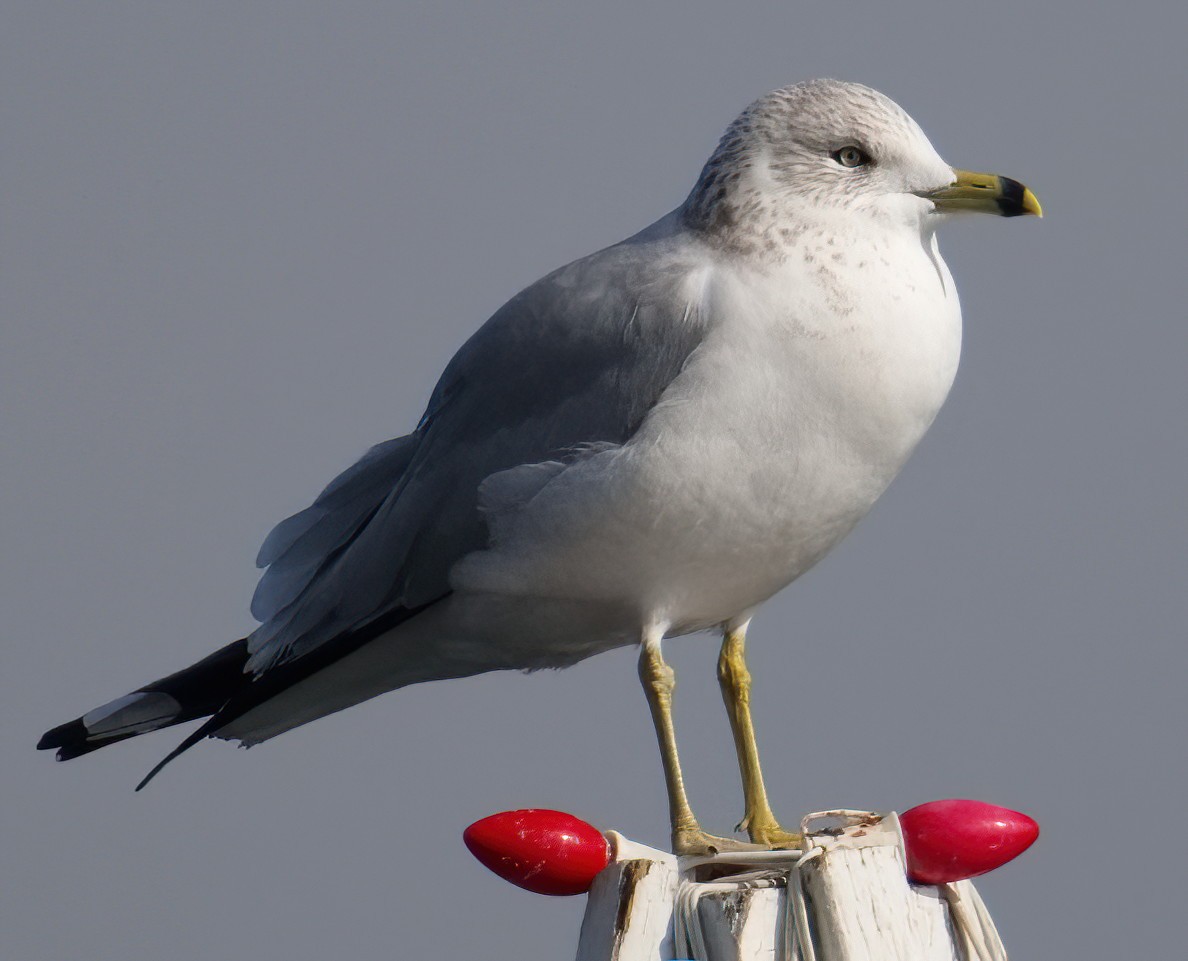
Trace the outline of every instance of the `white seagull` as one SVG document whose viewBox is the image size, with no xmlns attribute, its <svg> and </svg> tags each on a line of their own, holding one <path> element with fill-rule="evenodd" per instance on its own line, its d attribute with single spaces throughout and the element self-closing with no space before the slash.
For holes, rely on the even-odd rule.
<svg viewBox="0 0 1188 961">
<path fill-rule="evenodd" d="M 730 125 L 684 203 L 635 236 L 552 272 L 511 299 L 466 343 L 447 366 L 414 432 L 376 446 L 326 487 L 311 506 L 276 526 L 259 552 L 263 574 L 251 605 L 259 628 L 197 663 L 49 731 L 38 744 L 67 760 L 135 735 L 202 717 L 208 719 L 146 777 L 205 736 L 254 744 L 406 684 L 505 669 L 561 668 L 616 646 L 640 645 L 639 670 L 660 744 L 675 852 L 704 853 L 743 845 L 704 833 L 685 795 L 670 712 L 675 677 L 661 655 L 662 639 L 712 628 L 724 636 L 718 668 L 742 775 L 750 843 L 785 848 L 799 839 L 779 825 L 766 798 L 750 715 L 744 636 L 754 609 L 818 562 L 861 518 L 893 479 L 938 412 L 957 370 L 962 322 L 954 282 L 938 251 L 935 230 L 953 211 L 1040 215 L 1035 195 L 1014 180 L 953 169 L 941 159 L 917 124 L 886 96 L 861 85 L 820 79 L 779 89 L 755 101 Z"/>
</svg>

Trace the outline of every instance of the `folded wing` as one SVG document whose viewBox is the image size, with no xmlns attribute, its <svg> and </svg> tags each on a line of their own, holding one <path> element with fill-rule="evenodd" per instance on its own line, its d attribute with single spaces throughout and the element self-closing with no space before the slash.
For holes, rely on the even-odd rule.
<svg viewBox="0 0 1188 961">
<path fill-rule="evenodd" d="M 666 259 L 663 246 L 633 239 L 559 269 L 512 299 L 468 341 L 445 370 L 416 432 L 378 446 L 326 488 L 311 507 L 279 524 L 261 548 L 259 563 L 267 566 L 252 605 L 262 625 L 248 640 L 249 670 L 262 675 L 379 621 L 424 607 L 449 593 L 449 570 L 462 556 L 486 546 L 489 531 L 478 506 L 478 488 L 490 475 L 525 465 L 566 462 L 587 448 L 622 444 L 629 439 L 701 341 L 706 323 L 686 266 Z"/>
</svg>

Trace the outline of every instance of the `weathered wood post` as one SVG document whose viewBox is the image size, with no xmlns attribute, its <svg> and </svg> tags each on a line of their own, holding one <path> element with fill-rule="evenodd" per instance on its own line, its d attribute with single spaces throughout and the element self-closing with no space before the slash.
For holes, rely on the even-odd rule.
<svg viewBox="0 0 1188 961">
<path fill-rule="evenodd" d="M 537 893 L 555 895 L 589 894 L 579 938 L 577 961 L 997 961 L 1007 957 L 990 916 L 969 879 L 996 868 L 1023 852 L 1038 837 L 1039 826 L 1024 814 L 979 801 L 952 799 L 925 803 L 902 814 L 836 810 L 807 815 L 801 822 L 802 847 L 786 851 L 750 850 L 712 856 L 680 857 L 636 843 L 613 831 L 605 833 L 568 813 L 539 809 L 500 812 L 471 825 L 463 836 L 480 861 L 503 878 Z"/>
<path fill-rule="evenodd" d="M 903 839 L 897 815 L 837 810 L 805 817 L 803 851 L 757 852 L 681 859 L 610 834 L 613 862 L 594 880 L 580 934 L 577 961 L 878 961 L 1005 961 L 1006 954 L 988 913 L 970 881 L 920 886 L 909 881 Z"/>
</svg>

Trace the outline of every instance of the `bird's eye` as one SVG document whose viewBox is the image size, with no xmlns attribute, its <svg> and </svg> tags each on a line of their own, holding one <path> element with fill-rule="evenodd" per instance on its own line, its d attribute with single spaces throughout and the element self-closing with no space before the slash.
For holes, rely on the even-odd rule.
<svg viewBox="0 0 1188 961">
<path fill-rule="evenodd" d="M 832 154 L 833 159 L 843 167 L 854 168 L 871 163 L 871 157 L 857 146 L 848 145 L 835 150 Z"/>
</svg>

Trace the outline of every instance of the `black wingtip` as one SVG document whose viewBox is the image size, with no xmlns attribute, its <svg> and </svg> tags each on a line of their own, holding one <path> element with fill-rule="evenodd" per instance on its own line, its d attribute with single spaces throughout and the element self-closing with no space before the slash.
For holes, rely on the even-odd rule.
<svg viewBox="0 0 1188 961">
<path fill-rule="evenodd" d="M 90 752 L 98 746 L 87 742 L 88 733 L 81 718 L 72 721 L 54 728 L 42 735 L 37 744 L 37 750 L 47 750 L 58 749 L 55 760 L 62 761 Z"/>
<path fill-rule="evenodd" d="M 64 724 L 60 725 L 43 734 L 37 744 L 37 750 L 47 750 L 59 748 L 78 740 L 86 740 L 86 730 L 80 718 Z"/>
<path fill-rule="evenodd" d="M 81 718 L 54 728 L 44 734 L 37 744 L 37 750 L 47 750 L 58 749 L 54 759 L 60 762 L 70 760 L 93 752 L 109 745 L 136 735 L 132 733 L 123 733 L 95 738 L 91 737 Z"/>
<path fill-rule="evenodd" d="M 151 728 L 137 724 L 130 730 L 112 730 L 105 734 L 95 734 L 88 730 L 80 717 L 44 733 L 37 745 L 38 750 L 57 750 L 56 760 L 61 761 L 69 760 L 143 733 L 211 715 L 219 710 L 239 687 L 250 682 L 242 669 L 247 658 L 246 639 L 242 638 L 227 645 L 187 668 L 138 689 L 131 694 L 167 695 L 178 703 L 180 709 L 171 716 L 161 716 L 160 723 Z"/>
<path fill-rule="evenodd" d="M 202 740 L 209 736 L 212 730 L 218 726 L 208 721 L 188 736 L 175 748 L 150 770 L 147 774 L 136 786 L 135 792 L 139 792 L 163 770 L 170 762 Z"/>
</svg>

